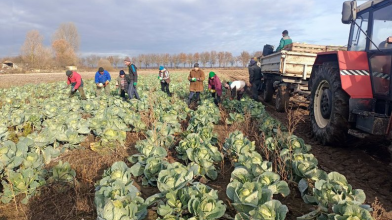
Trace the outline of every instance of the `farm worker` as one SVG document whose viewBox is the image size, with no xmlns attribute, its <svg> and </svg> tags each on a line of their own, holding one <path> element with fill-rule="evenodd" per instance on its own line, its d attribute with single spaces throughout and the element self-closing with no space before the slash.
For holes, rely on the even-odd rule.
<svg viewBox="0 0 392 220">
<path fill-rule="evenodd" d="M 230 81 L 226 82 L 223 83 L 225 88 L 231 91 L 231 99 L 234 99 L 237 95 L 237 100 L 240 100 L 242 97 L 246 89 L 246 85 L 245 81 L 240 80 L 231 82 Z"/>
<path fill-rule="evenodd" d="M 128 84 L 128 83 L 125 77 L 125 73 L 124 70 L 120 70 L 119 75 L 117 78 L 116 86 L 118 90 L 120 97 L 122 97 L 123 100 L 125 100 L 125 94 L 127 90 Z"/>
<path fill-rule="evenodd" d="M 261 72 L 261 68 L 257 65 L 257 62 L 253 59 L 251 59 L 249 65 L 248 69 L 249 71 L 249 80 L 251 87 L 252 94 L 252 98 L 257 101 L 258 99 L 258 92 L 260 88 L 261 84 L 261 80 L 263 76 Z"/>
<path fill-rule="evenodd" d="M 170 98 L 171 96 L 171 94 L 169 89 L 170 79 L 169 71 L 163 66 L 160 66 L 159 69 L 159 73 L 158 78 L 160 81 L 161 85 L 161 89 L 162 91 L 167 93 Z"/>
<path fill-rule="evenodd" d="M 129 74 L 125 76 L 127 80 L 128 84 L 128 95 L 130 99 L 133 99 L 134 95 L 136 99 L 140 100 L 139 93 L 138 95 L 137 88 L 137 83 L 138 79 L 137 68 L 131 61 L 129 57 L 127 57 L 124 59 L 124 63 L 128 68 L 128 70 Z"/>
<path fill-rule="evenodd" d="M 101 90 L 104 89 L 107 96 L 108 95 L 110 94 L 110 89 L 109 82 L 111 81 L 111 77 L 109 72 L 102 67 L 99 67 L 99 68 L 95 75 L 96 91 L 96 96 L 100 96 L 101 94 Z"/>
<path fill-rule="evenodd" d="M 212 97 L 214 98 L 214 102 L 217 106 L 220 101 L 220 99 L 222 95 L 222 86 L 221 82 L 219 78 L 214 72 L 210 72 L 209 75 L 208 86 L 209 92 L 210 90 Z"/>
<path fill-rule="evenodd" d="M 280 41 L 279 45 L 276 50 L 275 52 L 277 52 L 281 51 L 284 47 L 285 46 L 291 44 L 292 42 L 291 38 L 288 35 L 288 31 L 286 30 L 285 29 L 282 33 L 282 37 Z"/>
<path fill-rule="evenodd" d="M 77 72 L 69 70 L 66 71 L 67 81 L 67 85 L 71 85 L 71 91 L 69 97 L 73 97 L 77 90 L 78 91 L 79 91 L 81 96 L 83 100 L 86 100 L 86 97 L 84 92 L 83 87 L 84 84 L 80 74 L 77 73 Z"/>
<path fill-rule="evenodd" d="M 191 103 L 193 97 L 195 96 L 196 100 L 200 100 L 200 92 L 204 91 L 203 90 L 203 82 L 205 78 L 205 75 L 203 71 L 199 68 L 199 64 L 195 62 L 194 67 L 190 72 L 188 79 L 190 82 L 190 93 L 187 101 L 188 105 Z"/>
</svg>

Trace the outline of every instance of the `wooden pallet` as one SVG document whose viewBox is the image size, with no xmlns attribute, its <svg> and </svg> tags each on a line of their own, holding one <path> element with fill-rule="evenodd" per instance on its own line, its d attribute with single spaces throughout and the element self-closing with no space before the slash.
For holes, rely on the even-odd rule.
<svg viewBox="0 0 392 220">
<path fill-rule="evenodd" d="M 347 47 L 343 46 L 326 46 L 326 51 L 347 51 Z"/>
<path fill-rule="evenodd" d="M 316 54 L 322 52 L 331 51 L 342 50 L 346 50 L 346 47 L 338 46 L 334 46 L 316 45 L 312 44 L 296 43 L 291 43 L 293 44 L 286 45 L 283 49 L 283 50 L 296 52 L 307 53 L 312 53 Z"/>
</svg>

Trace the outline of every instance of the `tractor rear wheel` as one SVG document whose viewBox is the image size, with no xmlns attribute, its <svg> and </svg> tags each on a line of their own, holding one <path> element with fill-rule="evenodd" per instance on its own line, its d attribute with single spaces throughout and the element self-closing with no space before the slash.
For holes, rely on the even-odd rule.
<svg viewBox="0 0 392 220">
<path fill-rule="evenodd" d="M 324 145 L 329 144 L 335 144 L 342 143 L 345 141 L 349 127 L 348 117 L 349 113 L 349 95 L 342 89 L 339 70 L 334 63 L 323 63 L 316 72 L 315 76 L 312 80 L 310 104 L 309 106 L 312 131 L 316 139 Z"/>
<path fill-rule="evenodd" d="M 263 87 L 263 100 L 266 102 L 270 102 L 272 99 L 274 91 L 273 87 L 273 83 L 271 79 L 265 79 Z"/>
<path fill-rule="evenodd" d="M 279 85 L 277 92 L 275 101 L 275 105 L 276 111 L 281 112 L 285 112 L 289 104 L 289 100 L 290 96 L 289 95 L 289 91 L 288 91 L 286 86 L 284 85 Z"/>
</svg>

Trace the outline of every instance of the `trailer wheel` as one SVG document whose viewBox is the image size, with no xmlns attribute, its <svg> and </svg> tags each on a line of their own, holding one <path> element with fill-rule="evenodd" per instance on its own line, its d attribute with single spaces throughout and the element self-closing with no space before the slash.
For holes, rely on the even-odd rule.
<svg viewBox="0 0 392 220">
<path fill-rule="evenodd" d="M 264 81 L 263 92 L 263 100 L 266 102 L 270 102 L 272 99 L 274 91 L 273 87 L 273 83 L 272 80 L 267 79 Z"/>
<path fill-rule="evenodd" d="M 349 126 L 348 118 L 349 112 L 349 95 L 342 89 L 339 70 L 333 63 L 324 63 L 317 71 L 313 80 L 311 91 L 310 106 L 309 105 L 311 123 L 313 134 L 317 140 L 321 142 L 323 145 L 330 144 L 341 144 L 346 138 Z"/>
<path fill-rule="evenodd" d="M 276 111 L 281 112 L 285 112 L 286 108 L 289 104 L 289 100 L 290 96 L 289 91 L 288 91 L 286 86 L 284 85 L 280 85 L 278 88 L 275 101 L 275 105 Z"/>
</svg>

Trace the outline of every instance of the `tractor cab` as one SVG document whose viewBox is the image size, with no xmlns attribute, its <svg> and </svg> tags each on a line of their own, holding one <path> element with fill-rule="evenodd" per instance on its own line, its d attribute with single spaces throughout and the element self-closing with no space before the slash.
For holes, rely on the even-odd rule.
<svg viewBox="0 0 392 220">
<path fill-rule="evenodd" d="M 347 51 L 319 52 L 314 63 L 309 83 L 311 91 L 309 108 L 313 134 L 322 144 L 341 144 L 347 133 L 359 137 L 363 137 L 371 135 L 380 135 L 385 136 L 392 133 L 392 82 L 391 78 L 392 70 L 392 0 L 370 0 L 358 6 L 356 1 L 347 1 L 343 3 L 342 22 L 351 25 L 348 43 Z"/>
<path fill-rule="evenodd" d="M 349 2 L 350 6 L 346 7 L 347 3 L 343 6 L 343 14 L 348 10 L 351 17 L 356 19 L 351 19 L 351 28 L 348 46 L 348 51 L 364 51 L 368 53 L 369 70 L 371 78 L 372 92 L 374 98 L 382 100 L 392 100 L 391 82 L 390 77 L 391 73 L 392 55 L 392 1 L 388 0 L 380 1 L 369 1 L 355 8 L 355 2 Z M 343 19 L 341 20 L 345 23 L 348 21 Z M 386 113 L 390 114 L 390 110 Z"/>
</svg>

